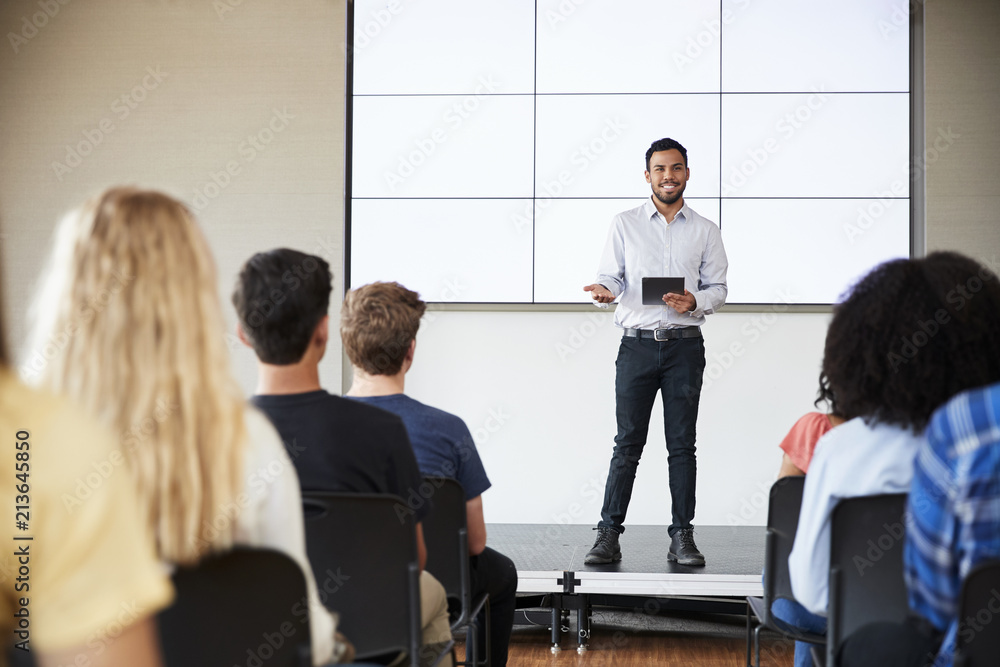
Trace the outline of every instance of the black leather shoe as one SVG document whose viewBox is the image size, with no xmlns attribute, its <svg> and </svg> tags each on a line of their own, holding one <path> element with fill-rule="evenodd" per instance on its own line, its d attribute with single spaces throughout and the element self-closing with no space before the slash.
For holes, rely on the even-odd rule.
<svg viewBox="0 0 1000 667">
<path fill-rule="evenodd" d="M 694 528 L 679 529 L 672 538 L 668 553 L 668 561 L 677 562 L 678 564 L 692 566 L 705 566 L 705 559 L 703 554 L 699 552 L 694 540 Z"/>
<path fill-rule="evenodd" d="M 622 557 L 621 550 L 619 544 L 619 533 L 611 528 L 600 526 L 595 530 L 599 531 L 593 547 L 587 554 L 584 560 L 585 564 L 605 564 L 620 561 Z"/>
</svg>

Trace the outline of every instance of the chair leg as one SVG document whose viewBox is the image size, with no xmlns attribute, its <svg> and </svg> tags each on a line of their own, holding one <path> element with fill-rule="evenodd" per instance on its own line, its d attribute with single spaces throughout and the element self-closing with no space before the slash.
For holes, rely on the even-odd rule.
<svg viewBox="0 0 1000 667">
<path fill-rule="evenodd" d="M 466 663 L 467 667 L 474 667 L 478 664 L 479 658 L 479 651 L 480 649 L 478 639 L 477 624 L 474 620 L 466 626 Z"/>
<path fill-rule="evenodd" d="M 487 603 L 484 608 L 485 610 L 485 630 L 484 634 L 485 640 L 485 648 L 483 664 L 487 667 L 491 667 L 491 639 L 490 635 L 491 625 L 491 618 L 490 605 Z"/>
<path fill-rule="evenodd" d="M 764 626 L 761 624 L 756 627 L 754 631 L 755 660 L 755 667 L 760 667 L 760 635 L 762 630 Z"/>
<path fill-rule="evenodd" d="M 745 660 L 746 667 L 751 667 L 751 654 L 752 634 L 751 623 L 752 611 L 749 602 L 747 603 L 746 632 L 746 662 Z"/>
<path fill-rule="evenodd" d="M 554 605 L 551 611 L 551 639 L 552 645 L 551 649 L 553 653 L 560 650 L 559 641 L 560 643 L 561 627 L 561 609 Z"/>
</svg>

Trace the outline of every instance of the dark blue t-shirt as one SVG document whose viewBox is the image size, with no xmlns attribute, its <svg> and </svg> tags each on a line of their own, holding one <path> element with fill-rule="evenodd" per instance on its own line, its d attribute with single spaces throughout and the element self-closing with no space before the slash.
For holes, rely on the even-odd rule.
<svg viewBox="0 0 1000 667">
<path fill-rule="evenodd" d="M 456 479 L 463 487 L 467 500 L 477 497 L 491 486 L 469 430 L 463 420 L 457 416 L 419 402 L 403 394 L 385 396 L 365 397 L 348 397 L 374 406 L 398 415 L 404 423 L 421 472 L 424 476 L 438 476 Z"/>
</svg>

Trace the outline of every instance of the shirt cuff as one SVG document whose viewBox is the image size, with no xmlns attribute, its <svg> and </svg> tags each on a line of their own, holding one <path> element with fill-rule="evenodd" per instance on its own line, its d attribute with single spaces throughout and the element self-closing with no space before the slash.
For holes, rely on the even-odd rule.
<svg viewBox="0 0 1000 667">
<path fill-rule="evenodd" d="M 707 298 L 703 292 L 696 292 L 691 294 L 693 295 L 696 303 L 694 309 L 687 312 L 687 315 L 694 317 L 702 317 L 704 314 L 703 304 L 705 298 Z"/>
</svg>

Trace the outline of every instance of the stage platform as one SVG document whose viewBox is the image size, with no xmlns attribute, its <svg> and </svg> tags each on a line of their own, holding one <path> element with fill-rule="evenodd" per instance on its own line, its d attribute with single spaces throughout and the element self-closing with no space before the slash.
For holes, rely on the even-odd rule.
<svg viewBox="0 0 1000 667">
<path fill-rule="evenodd" d="M 570 631 L 569 611 L 577 611 L 578 650 L 583 650 L 590 636 L 590 614 L 594 605 L 633 609 L 640 612 L 687 611 L 745 613 L 747 596 L 763 595 L 761 576 L 764 560 L 765 528 L 741 526 L 695 526 L 695 539 L 706 560 L 705 567 L 682 566 L 667 560 L 669 541 L 666 526 L 627 526 L 620 540 L 623 557 L 620 562 L 604 565 L 584 565 L 584 558 L 597 536 L 591 525 L 530 524 L 488 524 L 489 545 L 514 560 L 518 575 L 519 620 L 530 624 L 551 623 L 554 650 L 558 647 L 561 635 Z"/>
</svg>

